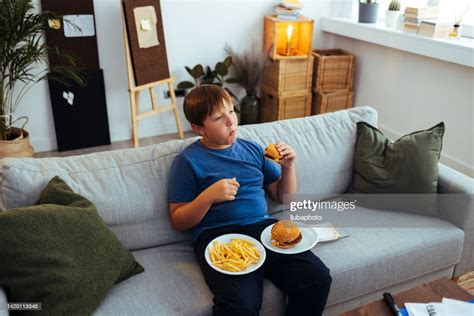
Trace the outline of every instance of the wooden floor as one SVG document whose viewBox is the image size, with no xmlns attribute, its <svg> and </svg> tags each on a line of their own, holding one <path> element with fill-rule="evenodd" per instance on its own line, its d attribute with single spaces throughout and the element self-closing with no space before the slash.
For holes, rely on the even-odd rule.
<svg viewBox="0 0 474 316">
<path fill-rule="evenodd" d="M 127 140 L 125 141 L 115 142 L 110 145 L 101 146 L 61 152 L 56 151 L 52 151 L 35 153 L 34 156 L 36 158 L 53 157 L 61 157 L 79 155 L 96 152 L 124 149 L 129 148 L 133 148 L 133 144 L 132 140 Z M 155 136 L 146 138 L 141 138 L 139 141 L 140 147 L 142 147 L 154 144 L 165 142 L 170 140 L 174 140 L 179 139 L 177 132 L 172 134 Z M 187 138 L 197 136 L 197 134 L 191 131 L 187 131 L 189 132 L 184 132 L 184 137 Z"/>
</svg>

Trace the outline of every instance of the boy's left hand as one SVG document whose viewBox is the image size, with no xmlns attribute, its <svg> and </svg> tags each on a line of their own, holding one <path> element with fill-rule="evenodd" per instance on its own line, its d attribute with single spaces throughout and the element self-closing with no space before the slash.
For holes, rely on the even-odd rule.
<svg viewBox="0 0 474 316">
<path fill-rule="evenodd" d="M 283 143 L 280 143 L 275 145 L 275 146 L 282 157 L 282 158 L 279 162 L 282 167 L 286 168 L 290 168 L 294 166 L 294 163 L 296 158 L 296 154 L 294 150 L 287 144 Z"/>
</svg>

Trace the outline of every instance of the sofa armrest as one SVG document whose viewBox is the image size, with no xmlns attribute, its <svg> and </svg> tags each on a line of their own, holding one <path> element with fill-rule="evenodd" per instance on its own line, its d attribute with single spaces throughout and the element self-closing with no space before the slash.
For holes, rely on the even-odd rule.
<svg viewBox="0 0 474 316">
<path fill-rule="evenodd" d="M 7 303 L 7 297 L 5 292 L 1 286 L 0 288 L 0 316 L 8 316 L 9 314 Z"/>
<path fill-rule="evenodd" d="M 463 249 L 463 253 L 460 262 L 456 265 L 454 273 L 455 276 L 474 270 L 474 183 L 474 179 L 444 165 L 439 164 L 438 192 L 442 194 L 439 195 L 439 206 L 438 211 L 441 218 L 448 221 L 461 228 L 465 234 Z"/>
</svg>

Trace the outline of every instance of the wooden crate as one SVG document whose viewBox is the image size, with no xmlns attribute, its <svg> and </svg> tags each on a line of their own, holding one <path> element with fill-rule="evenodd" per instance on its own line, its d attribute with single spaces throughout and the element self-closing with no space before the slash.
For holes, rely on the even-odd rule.
<svg viewBox="0 0 474 316">
<path fill-rule="evenodd" d="M 311 88 L 313 65 L 313 58 L 311 55 L 309 58 L 301 59 L 290 59 L 269 61 L 268 65 L 266 67 L 263 75 L 261 87 L 266 91 L 274 95 L 284 96 L 290 93 L 299 92 L 299 93 L 310 92 Z"/>
<path fill-rule="evenodd" d="M 355 71 L 355 55 L 340 49 L 329 49 L 327 50 L 317 50 L 313 51 L 314 60 L 313 79 L 313 88 L 317 91 L 334 91 L 338 90 L 349 91 L 353 91 L 353 83 Z"/>
<path fill-rule="evenodd" d="M 269 122 L 279 120 L 295 118 L 307 116 L 311 114 L 311 100 L 312 94 L 309 92 L 297 94 L 293 94 L 288 96 L 279 96 L 276 94 L 272 94 L 262 89 L 261 94 L 260 122 Z"/>
<path fill-rule="evenodd" d="M 317 92 L 313 90 L 314 94 L 313 97 L 312 108 L 311 112 L 313 115 L 327 113 L 345 109 L 353 107 L 353 91 L 346 92 L 348 91 L 323 92 Z"/>
<path fill-rule="evenodd" d="M 312 55 L 313 24 L 315 22 L 311 19 L 300 15 L 296 21 L 280 20 L 275 17 L 277 16 L 264 16 L 264 35 L 263 50 L 265 54 L 268 54 L 268 57 L 272 59 L 291 59 L 306 58 Z M 288 41 L 287 30 L 290 25 L 294 26 L 290 42 L 291 54 L 287 56 Z"/>
</svg>

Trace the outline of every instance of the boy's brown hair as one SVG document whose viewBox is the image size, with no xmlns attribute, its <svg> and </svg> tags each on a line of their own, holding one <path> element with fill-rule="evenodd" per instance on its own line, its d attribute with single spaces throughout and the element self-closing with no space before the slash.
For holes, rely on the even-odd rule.
<svg viewBox="0 0 474 316">
<path fill-rule="evenodd" d="M 190 91 L 190 93 L 186 95 L 183 106 L 185 117 L 191 123 L 199 126 L 203 126 L 203 121 L 210 115 L 220 108 L 225 102 L 232 103 L 232 99 L 225 89 L 219 86 L 211 84 L 205 84 L 196 87 Z"/>
</svg>

